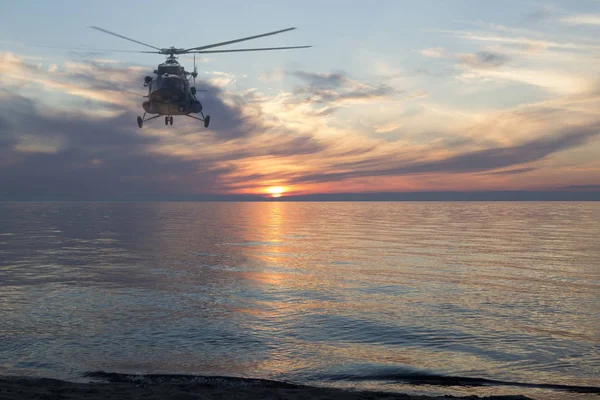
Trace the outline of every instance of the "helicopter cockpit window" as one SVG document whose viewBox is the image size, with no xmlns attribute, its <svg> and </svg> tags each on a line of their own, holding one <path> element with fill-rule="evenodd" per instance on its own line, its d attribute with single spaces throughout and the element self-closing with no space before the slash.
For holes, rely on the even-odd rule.
<svg viewBox="0 0 600 400">
<path fill-rule="evenodd" d="M 161 66 L 159 69 L 159 73 L 162 74 L 171 74 L 175 75 L 180 73 L 179 68 L 178 66 Z"/>
<path fill-rule="evenodd" d="M 180 79 L 176 77 L 169 77 L 164 79 L 164 82 L 163 87 L 171 89 L 181 89 L 181 87 L 182 83 Z"/>
</svg>

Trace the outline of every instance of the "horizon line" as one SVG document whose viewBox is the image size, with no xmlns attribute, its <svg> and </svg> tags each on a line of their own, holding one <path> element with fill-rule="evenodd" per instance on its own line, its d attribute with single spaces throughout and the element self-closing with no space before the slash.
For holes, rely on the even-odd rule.
<svg viewBox="0 0 600 400">
<path fill-rule="evenodd" d="M 444 201 L 535 201 L 600 201 L 600 186 L 584 190 L 511 190 L 489 191 L 433 191 L 411 192 L 376 192 L 295 194 L 272 197 L 266 194 L 188 194 L 180 195 L 132 194 L 110 196 L 94 195 L 87 196 L 54 194 L 50 195 L 38 194 L 26 195 L 0 196 L 0 203 L 49 203 L 82 202 L 88 203 L 101 202 L 210 202 L 218 201 L 223 202 L 304 202 L 327 201 L 335 202 L 352 201 L 396 202 L 409 201 L 437 202 Z"/>
</svg>

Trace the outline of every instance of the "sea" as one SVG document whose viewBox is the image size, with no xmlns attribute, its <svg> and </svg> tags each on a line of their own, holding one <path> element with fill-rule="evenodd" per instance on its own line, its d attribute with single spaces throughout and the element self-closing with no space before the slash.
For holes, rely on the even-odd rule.
<svg viewBox="0 0 600 400">
<path fill-rule="evenodd" d="M 153 374 L 169 374 L 184 380 L 201 377 L 256 378 L 319 386 L 432 395 L 487 395 L 522 394 L 535 399 L 600 399 L 600 202 L 264 202 L 186 203 L 0 203 L 0 375 L 47 377 L 79 382 L 103 376 L 101 371 L 153 379 Z"/>
</svg>

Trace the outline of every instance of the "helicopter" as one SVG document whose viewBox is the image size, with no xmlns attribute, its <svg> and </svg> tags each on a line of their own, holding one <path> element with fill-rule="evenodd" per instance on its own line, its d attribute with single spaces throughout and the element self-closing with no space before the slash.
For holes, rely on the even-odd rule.
<svg viewBox="0 0 600 400">
<path fill-rule="evenodd" d="M 294 27 L 252 36 L 206 45 L 184 49 L 175 47 L 161 48 L 138 41 L 96 26 L 88 27 L 153 49 L 155 51 L 132 51 L 138 53 L 145 53 L 158 54 L 167 56 L 166 61 L 158 65 L 157 69 L 153 71 L 154 76 L 145 76 L 143 86 L 148 88 L 147 100 L 143 101 L 142 106 L 144 110 L 143 116 L 137 116 L 137 123 L 139 128 L 143 128 L 143 123 L 163 116 L 165 117 L 165 125 L 173 125 L 173 116 L 186 116 L 203 122 L 206 129 L 210 125 L 210 115 L 204 115 L 202 103 L 196 97 L 195 79 L 198 74 L 195 59 L 195 54 L 242 52 L 278 50 L 308 48 L 312 46 L 297 46 L 218 50 L 207 50 L 213 48 L 273 35 L 294 30 Z M 177 56 L 184 54 L 194 54 L 194 66 L 193 72 L 186 71 L 177 60 Z M 193 87 L 189 81 L 189 77 L 193 77 Z M 146 114 L 157 114 L 147 119 Z M 200 118 L 190 114 L 200 114 Z"/>
</svg>

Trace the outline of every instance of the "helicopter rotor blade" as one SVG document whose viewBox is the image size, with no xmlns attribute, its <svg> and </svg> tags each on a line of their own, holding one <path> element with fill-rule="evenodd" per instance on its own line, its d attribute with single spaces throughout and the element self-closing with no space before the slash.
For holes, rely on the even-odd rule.
<svg viewBox="0 0 600 400">
<path fill-rule="evenodd" d="M 214 53 L 219 53 L 240 52 L 263 51 L 277 50 L 294 49 L 305 48 L 309 48 L 313 46 L 291 46 L 289 47 L 283 47 L 261 48 L 241 49 L 223 50 L 219 50 L 197 51 L 190 51 L 189 53 L 201 54 Z"/>
<path fill-rule="evenodd" d="M 159 53 L 157 52 L 151 52 L 131 50 L 104 49 L 91 48 L 77 47 L 65 47 L 57 46 L 41 45 L 37 45 L 34 47 L 50 48 L 54 49 L 69 50 L 90 51 L 107 52 L 111 52 L 134 53 Z"/>
<path fill-rule="evenodd" d="M 193 77 L 194 87 L 196 83 L 197 70 L 196 65 L 196 56 L 194 53 L 194 62 L 193 66 L 194 68 L 193 73 L 194 71 Z"/>
<path fill-rule="evenodd" d="M 244 41 L 251 40 L 259 38 L 277 34 L 297 29 L 293 27 L 263 34 L 251 36 L 233 40 L 222 42 L 212 44 L 193 48 L 185 49 L 186 52 L 194 50 L 202 50 L 210 48 L 218 47 Z"/>
<path fill-rule="evenodd" d="M 96 26 L 90 26 L 88 27 L 107 34 L 109 34 L 123 39 L 148 47 L 161 51 L 161 49 L 157 47 L 138 41 L 121 35 Z"/>
</svg>

